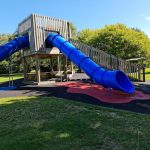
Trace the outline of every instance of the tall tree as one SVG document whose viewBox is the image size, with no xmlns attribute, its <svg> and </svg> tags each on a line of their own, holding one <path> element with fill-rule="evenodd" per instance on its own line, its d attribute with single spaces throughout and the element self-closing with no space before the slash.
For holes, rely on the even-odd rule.
<svg viewBox="0 0 150 150">
<path fill-rule="evenodd" d="M 105 45 L 107 45 L 105 49 L 105 51 L 118 57 L 124 58 L 125 59 L 141 57 L 146 57 L 147 59 L 150 58 L 150 41 L 148 37 L 145 33 L 138 29 L 134 28 L 128 28 L 126 25 L 122 24 L 117 24 L 113 25 L 107 25 L 103 28 L 101 29 L 93 30 L 87 29 L 80 32 L 79 39 L 80 41 L 93 46 L 97 48 L 100 44 L 101 43 Z"/>
</svg>

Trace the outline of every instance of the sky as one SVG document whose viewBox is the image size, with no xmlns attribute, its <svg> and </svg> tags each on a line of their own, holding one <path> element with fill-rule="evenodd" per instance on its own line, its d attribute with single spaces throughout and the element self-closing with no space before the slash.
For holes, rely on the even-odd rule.
<svg viewBox="0 0 150 150">
<path fill-rule="evenodd" d="M 44 15 L 67 20 L 74 23 L 78 31 L 86 28 L 95 29 L 104 27 L 106 25 L 120 23 L 126 24 L 129 27 L 139 28 L 143 31 L 150 37 L 150 0 L 0 0 L 0 33 L 13 33 L 17 28 L 18 23 L 22 21 L 26 17 L 33 13 Z"/>
</svg>

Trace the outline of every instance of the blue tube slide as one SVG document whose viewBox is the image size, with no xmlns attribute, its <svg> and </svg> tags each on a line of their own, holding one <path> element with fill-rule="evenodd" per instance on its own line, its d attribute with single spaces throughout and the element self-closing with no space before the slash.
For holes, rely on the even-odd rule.
<svg viewBox="0 0 150 150">
<path fill-rule="evenodd" d="M 0 46 L 0 62 L 2 61 L 13 54 L 14 53 L 22 49 L 22 48 L 29 47 L 29 40 L 28 36 L 21 36 L 17 38 L 16 38 L 13 40 L 2 46 Z"/>
<path fill-rule="evenodd" d="M 134 93 L 135 89 L 133 85 L 125 74 L 121 71 L 117 70 L 111 71 L 112 70 L 107 70 L 98 65 L 85 55 L 79 50 L 74 46 L 63 38 L 61 35 L 52 33 L 47 37 L 46 42 L 47 46 L 48 44 L 56 47 L 70 60 L 76 65 L 80 68 L 93 80 L 98 84 L 108 88 L 112 88 L 130 94 Z"/>
</svg>

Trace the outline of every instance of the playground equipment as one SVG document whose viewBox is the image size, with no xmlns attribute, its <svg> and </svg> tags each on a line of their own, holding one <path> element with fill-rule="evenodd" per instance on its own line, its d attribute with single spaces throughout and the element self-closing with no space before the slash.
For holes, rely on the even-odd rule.
<svg viewBox="0 0 150 150">
<path fill-rule="evenodd" d="M 0 61 L 2 61 L 13 54 L 14 53 L 18 51 L 18 50 L 22 50 L 21 49 L 29 46 L 29 43 L 28 36 L 22 36 L 18 38 L 16 38 L 13 40 L 12 40 L 6 44 L 2 46 L 0 46 Z"/>
<path fill-rule="evenodd" d="M 64 39 L 71 40 L 71 34 L 70 23 L 64 20 L 56 19 L 48 17 L 33 14 L 20 23 L 18 28 L 18 32 L 21 36 L 11 41 L 5 45 L 0 48 L 0 61 L 1 61 L 9 56 L 14 53 L 23 48 L 24 72 L 24 76 L 26 80 L 27 74 L 27 68 L 29 61 L 27 61 L 27 58 L 31 57 L 35 59 L 36 64 L 36 68 L 37 82 L 41 82 L 40 75 L 40 59 L 56 57 L 58 58 L 58 68 L 61 73 L 61 68 L 62 62 L 61 58 L 63 57 L 63 53 L 66 56 L 65 61 L 65 66 L 67 66 L 68 59 L 72 61 L 76 65 L 80 68 L 93 80 L 97 83 L 101 84 L 105 87 L 113 88 L 130 94 L 134 92 L 134 87 L 125 74 L 121 71 L 117 70 L 113 71 L 107 70 L 101 67 L 94 62 L 87 56 L 77 49 L 77 48 Z"/>
<path fill-rule="evenodd" d="M 114 71 L 106 70 L 98 65 L 80 51 L 75 47 L 63 38 L 61 35 L 51 33 L 46 40 L 46 43 L 51 44 L 59 49 L 63 54 L 80 68 L 93 80 L 97 83 L 104 86 L 104 87 L 108 87 L 123 91 L 124 92 L 131 94 L 135 91 L 134 87 L 127 77 L 122 71 L 116 70 Z"/>
<path fill-rule="evenodd" d="M 34 80 L 38 84 L 45 80 L 43 76 L 49 76 L 50 79 L 49 73 L 52 76 L 58 74 L 59 78 L 59 80 L 62 80 L 62 76 L 66 76 L 67 78 L 67 72 L 69 67 L 69 73 L 70 71 L 73 75 L 75 71 L 75 66 L 68 60 L 66 58 L 59 50 L 59 49 L 55 47 L 51 47 L 45 44 L 45 41 L 49 33 L 57 33 L 63 36 L 65 39 L 70 41 L 76 48 L 81 50 L 85 55 L 89 57 L 95 62 L 99 65 L 111 70 L 120 70 L 124 72 L 132 79 L 138 81 L 144 81 L 144 73 L 143 68 L 138 65 L 137 64 L 128 62 L 120 58 L 118 58 L 103 51 L 99 48 L 95 48 L 80 42 L 72 39 L 71 36 L 71 26 L 69 22 L 65 20 L 61 19 L 52 18 L 52 17 L 43 16 L 35 14 L 33 14 L 23 20 L 18 26 L 18 34 L 24 36 L 24 35 L 28 35 L 29 39 L 29 44 L 30 44 L 29 48 L 26 48 L 22 53 L 22 57 L 24 68 L 24 77 L 25 81 Z M 51 62 L 51 70 L 48 72 L 42 72 L 41 69 L 42 62 L 43 60 L 47 60 Z M 35 73 L 30 73 L 31 64 L 35 64 Z M 57 62 L 57 66 L 53 65 L 53 62 Z"/>
<path fill-rule="evenodd" d="M 66 67 L 69 62 L 67 60 L 59 50 L 55 47 L 50 47 L 45 44 L 45 41 L 47 37 L 50 32 L 58 33 L 60 34 L 68 40 L 71 38 L 71 32 L 70 23 L 67 21 L 63 19 L 58 19 L 50 17 L 38 15 L 37 14 L 33 14 L 23 20 L 18 26 L 18 34 L 24 36 L 24 35 L 28 35 L 29 39 L 29 48 L 25 49 L 22 53 L 22 57 L 24 68 L 24 77 L 25 81 L 33 81 L 39 84 L 43 82 L 48 80 L 44 78 L 48 76 L 49 78 L 53 77 L 54 74 L 60 78 L 58 78 L 60 81 L 63 75 L 62 72 L 67 72 Z M 49 63 L 51 67 L 49 72 L 43 72 L 41 71 L 42 61 L 45 60 L 51 62 Z M 33 65 L 34 63 L 35 65 L 35 72 L 30 73 L 29 69 L 31 65 L 31 60 Z"/>
</svg>

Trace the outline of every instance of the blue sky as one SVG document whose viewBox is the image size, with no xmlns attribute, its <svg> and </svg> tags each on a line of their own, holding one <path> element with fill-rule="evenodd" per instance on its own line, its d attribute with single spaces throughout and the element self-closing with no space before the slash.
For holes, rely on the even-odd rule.
<svg viewBox="0 0 150 150">
<path fill-rule="evenodd" d="M 146 33 L 150 37 L 150 0 L 0 0 L 1 7 L 0 10 L 0 33 L 13 33 L 17 27 L 17 24 L 21 21 L 27 16 L 32 13 L 37 13 L 43 15 L 51 16 L 53 17 L 65 19 L 74 23 L 78 30 L 83 30 L 81 29 L 89 28 L 94 29 L 103 27 L 107 24 L 123 23 L 130 27 L 135 27 L 139 28 Z"/>
</svg>

